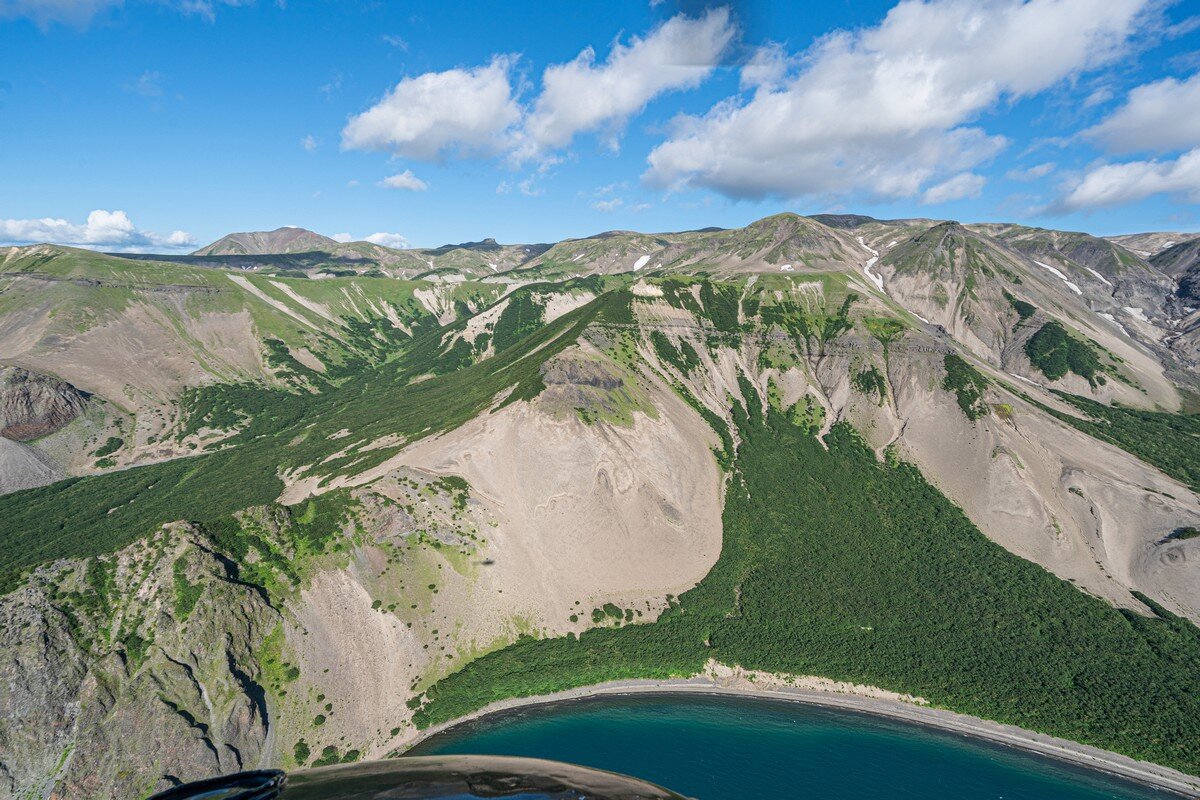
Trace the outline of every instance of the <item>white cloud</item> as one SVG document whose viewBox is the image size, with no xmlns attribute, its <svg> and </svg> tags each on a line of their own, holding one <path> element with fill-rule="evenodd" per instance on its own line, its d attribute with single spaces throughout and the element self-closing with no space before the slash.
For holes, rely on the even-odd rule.
<svg viewBox="0 0 1200 800">
<path fill-rule="evenodd" d="M 938 204 L 960 199 L 979 197 L 986 182 L 985 177 L 972 173 L 960 173 L 926 190 L 922 195 L 922 204 Z"/>
<path fill-rule="evenodd" d="M 1111 152 L 1166 152 L 1200 146 L 1200 72 L 1183 81 L 1167 78 L 1134 88 L 1123 105 L 1106 119 L 1086 132 L 1088 136 L 1097 139 Z"/>
<path fill-rule="evenodd" d="M 1007 172 L 1005 177 L 1011 180 L 1023 182 L 1029 182 L 1038 180 L 1045 177 L 1052 172 L 1057 166 L 1055 162 L 1045 162 L 1023 169 L 1014 169 Z"/>
<path fill-rule="evenodd" d="M 341 243 L 346 243 L 354 241 L 354 237 L 349 233 L 338 233 L 329 237 L 334 240 Z"/>
<path fill-rule="evenodd" d="M 309 133 L 300 140 L 300 144 L 303 149 L 308 152 L 313 152 L 319 147 L 319 140 Z"/>
<path fill-rule="evenodd" d="M 543 88 L 524 126 L 520 157 L 531 157 L 545 151 L 566 147 L 577 133 L 607 128 L 607 144 L 615 149 L 619 134 L 631 117 L 642 110 L 652 99 L 670 90 L 693 88 L 711 74 L 719 57 L 733 37 L 735 29 L 725 8 L 711 10 L 700 19 L 677 15 L 653 30 L 643 38 L 634 37 L 628 45 L 615 42 L 606 61 L 597 65 L 595 50 L 586 47 L 573 61 L 548 67 L 543 74 Z"/>
<path fill-rule="evenodd" d="M 391 248 L 398 249 L 408 248 L 410 244 L 409 240 L 401 234 L 384 232 L 378 232 L 365 237 L 365 241 Z"/>
<path fill-rule="evenodd" d="M 1134 161 L 1125 163 L 1100 165 L 1089 170 L 1061 202 L 1062 210 L 1070 211 L 1096 207 L 1119 205 L 1138 201 L 1154 195 L 1163 194 L 1173 195 L 1192 203 L 1200 202 L 1200 147 L 1187 152 L 1175 159 Z"/>
<path fill-rule="evenodd" d="M 773 86 L 760 86 L 750 99 L 735 97 L 718 104 L 703 116 L 679 118 L 669 139 L 651 152 L 645 179 L 652 185 L 671 188 L 708 188 L 736 198 L 823 196 L 859 196 L 882 199 L 914 196 L 991 158 L 1006 142 L 970 124 L 977 116 L 1001 102 L 1034 95 L 1084 71 L 1111 62 L 1127 49 L 1128 40 L 1138 29 L 1150 0 L 998 0 L 982 3 L 969 0 L 903 0 L 876 27 L 827 35 L 805 54 L 798 71 Z"/>
<path fill-rule="evenodd" d="M 618 210 L 625 202 L 619 198 L 612 198 L 612 199 L 596 201 L 591 204 L 591 208 L 598 211 L 607 212 L 612 212 Z"/>
<path fill-rule="evenodd" d="M 424 191 L 428 189 L 428 184 L 413 174 L 411 170 L 405 170 L 405 171 L 385 178 L 379 182 L 379 185 L 385 188 L 410 191 Z"/>
<path fill-rule="evenodd" d="M 149 248 L 179 249 L 196 246 L 191 235 L 180 229 L 164 235 L 137 229 L 124 211 L 93 210 L 89 215 L 86 222 L 81 224 L 58 218 L 22 219 L 0 219 L 0 243 L 16 244 L 50 243 L 113 251 L 143 251 Z"/>
<path fill-rule="evenodd" d="M 740 85 L 741 89 L 756 88 L 762 86 L 772 87 L 782 80 L 788 70 L 788 59 L 787 54 L 783 47 L 776 43 L 771 43 L 756 50 L 748 61 L 742 67 L 740 75 Z"/>
<path fill-rule="evenodd" d="M 452 152 L 463 154 L 497 152 L 505 147 L 506 132 L 520 121 L 521 111 L 514 98 L 509 75 L 512 60 L 498 55 L 487 66 L 427 73 L 400 81 L 383 99 L 366 111 L 351 118 L 343 130 L 342 145 L 344 149 L 387 151 L 399 156 L 432 162 Z"/>
<path fill-rule="evenodd" d="M 407 52 L 409 47 L 408 42 L 403 38 L 397 35 L 391 34 L 385 34 L 380 38 L 387 44 L 403 52 Z"/>
</svg>

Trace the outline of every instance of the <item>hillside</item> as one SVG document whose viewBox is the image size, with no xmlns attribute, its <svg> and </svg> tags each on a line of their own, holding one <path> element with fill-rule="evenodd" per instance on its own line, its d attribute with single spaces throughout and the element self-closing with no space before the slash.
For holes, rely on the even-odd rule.
<svg viewBox="0 0 1200 800">
<path fill-rule="evenodd" d="M 792 675 L 817 675 L 925 697 L 935 704 L 1200 773 L 1196 664 L 1200 658 L 1200 418 L 1190 414 L 1197 374 L 1164 333 L 1182 326 L 1174 278 L 1120 245 L 1078 234 L 1001 225 L 782 214 L 736 229 L 653 234 L 615 232 L 558 243 L 478 279 L 476 260 L 519 249 L 487 241 L 438 248 L 439 272 L 420 278 L 348 276 L 311 279 L 124 258 L 43 246 L 0 252 L 0 350 L 3 354 L 1 475 L 49 484 L 0 495 L 0 630 L 11 646 L 1 653 L 0 772 L 11 794 L 122 798 L 213 772 L 277 764 L 288 768 L 383 756 L 405 747 L 421 729 L 499 700 L 618 678 L 690 676 L 710 661 Z"/>
<path fill-rule="evenodd" d="M 428 278 L 436 280 L 444 276 L 456 279 L 463 277 L 484 278 L 519 267 L 545 252 L 551 245 L 537 244 L 502 245 L 491 239 L 423 249 L 395 249 L 366 241 L 342 242 L 300 228 L 281 228 L 274 231 L 230 234 L 188 256 L 149 256 L 112 254 L 134 259 L 149 258 L 212 268 L 269 271 L 291 277 L 342 277 L 358 274 L 374 277 Z"/>
</svg>

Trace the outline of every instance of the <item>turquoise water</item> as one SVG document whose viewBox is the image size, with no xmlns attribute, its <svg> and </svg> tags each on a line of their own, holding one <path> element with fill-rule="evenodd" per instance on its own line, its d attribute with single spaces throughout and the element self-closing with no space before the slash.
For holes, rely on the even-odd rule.
<svg viewBox="0 0 1200 800">
<path fill-rule="evenodd" d="M 593 698 L 507 712 L 458 727 L 432 739 L 411 752 L 415 755 L 475 753 L 549 758 L 620 772 L 658 783 L 697 800 L 761 800 L 768 798 L 863 800 L 918 798 L 922 800 L 1100 800 L 1104 798 L 1169 800 L 1173 795 L 1014 749 L 929 728 L 855 713 L 787 702 L 710 696 L 632 696 Z"/>
</svg>

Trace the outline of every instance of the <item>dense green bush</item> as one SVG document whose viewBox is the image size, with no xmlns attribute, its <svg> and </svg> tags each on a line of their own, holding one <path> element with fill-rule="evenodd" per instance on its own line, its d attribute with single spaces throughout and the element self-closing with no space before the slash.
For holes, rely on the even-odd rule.
<svg viewBox="0 0 1200 800">
<path fill-rule="evenodd" d="M 955 393 L 957 403 L 966 416 L 973 421 L 987 413 L 987 406 L 982 399 L 987 385 L 986 379 L 966 361 L 956 354 L 947 354 L 944 358 L 945 377 L 943 381 L 943 389 Z"/>
<path fill-rule="evenodd" d="M 1009 292 L 1005 291 L 1004 296 L 1011 306 L 1017 313 L 1019 317 L 1019 322 L 1024 322 L 1035 314 L 1037 310 L 1036 306 L 1028 302 L 1015 297 Z"/>
<path fill-rule="evenodd" d="M 1025 351 L 1031 362 L 1050 380 L 1058 380 L 1070 372 L 1085 378 L 1094 386 L 1101 381 L 1103 368 L 1093 347 L 1089 344 L 1072 337 L 1059 322 L 1052 320 L 1041 327 L 1025 344 Z"/>
</svg>

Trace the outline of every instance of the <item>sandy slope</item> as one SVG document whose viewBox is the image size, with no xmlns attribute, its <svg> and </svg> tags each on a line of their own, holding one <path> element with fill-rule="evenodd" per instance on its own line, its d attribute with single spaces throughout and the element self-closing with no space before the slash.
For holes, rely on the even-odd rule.
<svg viewBox="0 0 1200 800">
<path fill-rule="evenodd" d="M 697 584 L 716 562 L 721 546 L 722 477 L 710 449 L 717 439 L 700 417 L 668 389 L 651 389 L 657 417 L 636 413 L 631 427 L 585 422 L 544 409 L 542 398 L 485 414 L 449 433 L 414 443 L 371 475 L 367 490 L 390 494 L 389 483 L 408 476 L 459 475 L 471 483 L 470 500 L 463 512 L 486 542 L 467 566 L 437 558 L 401 567 L 404 582 L 437 586 L 416 611 L 380 612 L 371 605 L 388 590 L 386 552 L 370 545 L 355 551 L 348 568 L 340 565 L 315 575 L 287 628 L 287 644 L 303 664 L 307 693 L 337 698 L 336 711 L 325 724 L 321 739 L 341 733 L 357 743 L 369 740 L 364 756 L 382 756 L 399 741 L 388 731 L 412 715 L 404 703 L 414 685 L 422 687 L 473 655 L 510 642 L 525 631 L 553 637 L 592 627 L 591 611 L 610 602 L 652 620 L 665 607 L 667 594 L 677 595 Z"/>
</svg>

